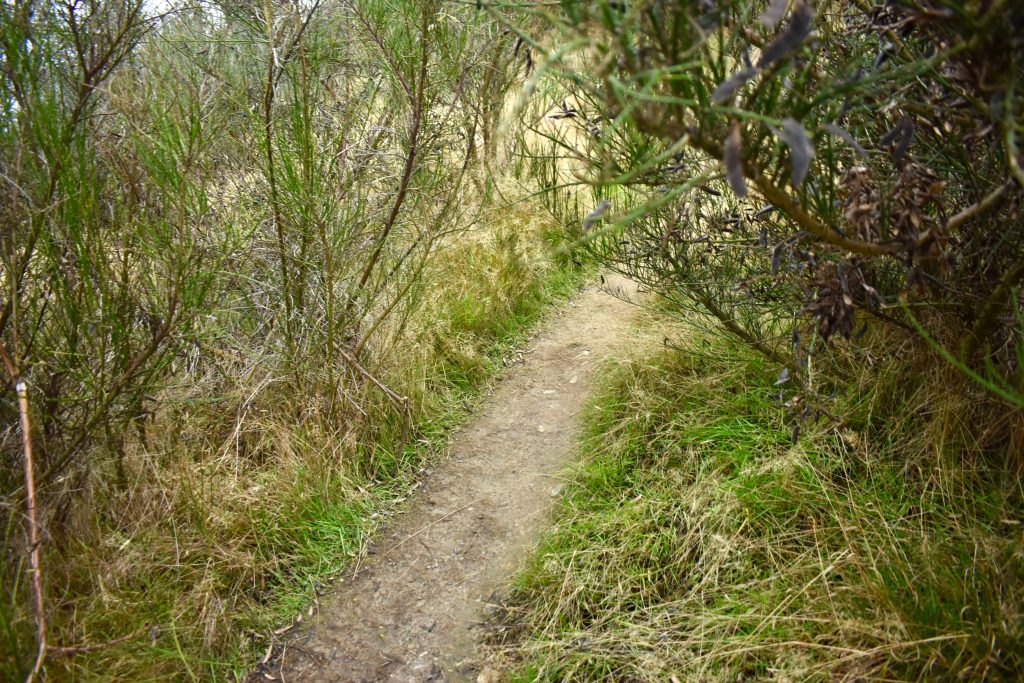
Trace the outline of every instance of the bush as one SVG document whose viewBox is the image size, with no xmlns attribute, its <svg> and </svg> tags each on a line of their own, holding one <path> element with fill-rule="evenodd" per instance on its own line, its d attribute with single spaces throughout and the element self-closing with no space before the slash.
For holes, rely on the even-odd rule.
<svg viewBox="0 0 1024 683">
<path fill-rule="evenodd" d="M 532 82 L 556 82 L 534 106 L 523 146 L 530 149 L 530 168 L 550 187 L 576 178 L 613 204 L 606 227 L 594 221 L 584 241 L 601 259 L 675 301 L 716 318 L 727 331 L 787 366 L 786 375 L 803 381 L 810 373 L 807 355 L 835 337 L 857 340 L 870 322 L 925 336 L 949 359 L 1014 405 L 1024 405 L 1020 284 L 1024 275 L 1024 175 L 1018 139 L 1023 120 L 1024 10 L 1019 3 L 916 2 L 813 4 L 799 1 L 647 2 L 563 2 L 559 11 L 534 10 L 544 21 L 536 39 L 520 28 L 521 36 L 536 49 L 555 44 Z"/>
</svg>

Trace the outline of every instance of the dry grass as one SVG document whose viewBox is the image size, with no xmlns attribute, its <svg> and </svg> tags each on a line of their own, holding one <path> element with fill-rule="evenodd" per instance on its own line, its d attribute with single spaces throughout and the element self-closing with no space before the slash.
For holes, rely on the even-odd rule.
<svg viewBox="0 0 1024 683">
<path fill-rule="evenodd" d="M 273 639 L 272 631 L 304 615 L 317 595 L 360 551 L 369 534 L 407 492 L 423 460 L 442 451 L 445 433 L 464 416 L 469 397 L 502 363 L 502 357 L 552 302 L 576 289 L 583 271 L 551 259 L 553 227 L 537 220 L 535 207 L 524 205 L 514 210 L 492 210 L 477 228 L 449 239 L 425 272 L 412 317 L 388 331 L 368 354 L 380 379 L 411 400 L 414 426 L 411 442 L 402 443 L 402 417 L 385 395 L 369 382 L 345 381 L 344 406 L 332 418 L 320 390 L 297 396 L 285 379 L 288 370 L 268 345 L 236 335 L 213 363 L 210 349 L 197 349 L 204 362 L 183 361 L 176 383 L 154 402 L 163 407 L 124 443 L 124 458 L 92 471 L 69 518 L 55 528 L 67 529 L 45 545 L 51 627 L 61 643 L 97 644 L 130 634 L 127 641 L 71 657 L 50 657 L 48 679 L 146 681 L 217 679 L 243 674 Z M 1 610 L 7 637 L 0 670 L 15 679 L 28 654 L 30 618 L 7 607 Z M 231 319 L 226 311 L 217 324 Z"/>
<path fill-rule="evenodd" d="M 1022 607 L 1024 501 L 1019 478 L 1024 419 L 1021 413 L 983 402 L 981 393 L 953 375 L 898 374 L 894 366 L 857 368 L 864 357 L 843 359 L 839 370 L 855 375 L 860 385 L 835 399 L 834 413 L 848 416 L 844 426 L 810 429 L 795 447 L 773 396 L 775 374 L 745 350 L 698 338 L 688 349 L 617 367 L 589 411 L 583 463 L 576 471 L 556 523 L 518 579 L 507 606 L 495 623 L 495 656 L 522 680 L 998 680 L 1018 680 L 1024 671 Z"/>
</svg>

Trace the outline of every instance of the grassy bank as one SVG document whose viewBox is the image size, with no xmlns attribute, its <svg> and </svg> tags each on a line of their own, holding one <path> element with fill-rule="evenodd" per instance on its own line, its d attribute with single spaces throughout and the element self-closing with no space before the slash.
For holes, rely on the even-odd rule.
<svg viewBox="0 0 1024 683">
<path fill-rule="evenodd" d="M 864 356 L 845 358 L 830 370 L 851 380 L 828 408 L 842 418 L 807 430 L 795 446 L 777 399 L 776 373 L 744 349 L 700 338 L 684 350 L 667 350 L 651 360 L 635 360 L 609 371 L 587 414 L 581 466 L 574 470 L 556 521 L 516 581 L 506 608 L 493 623 L 495 656 L 521 680 L 1019 680 L 1023 674 L 1024 506 L 1020 484 L 1022 415 L 1004 410 L 996 421 L 986 398 L 952 374 L 910 373 L 864 363 Z"/>
<path fill-rule="evenodd" d="M 68 531 L 44 545 L 44 565 L 52 642 L 87 645 L 89 651 L 48 656 L 47 680 L 222 680 L 242 676 L 267 649 L 273 631 L 305 616 L 317 593 L 358 554 L 375 527 L 407 493 L 419 469 L 442 449 L 445 437 L 464 417 L 468 403 L 550 306 L 577 290 L 586 273 L 566 260 L 549 256 L 557 241 L 552 226 L 537 220 L 533 206 L 487 214 L 479 227 L 448 240 L 434 256 L 422 278 L 413 315 L 383 336 L 395 346 L 369 349 L 377 379 L 409 399 L 411 429 L 404 430 L 402 414 L 372 382 L 346 381 L 348 405 L 333 416 L 314 400 L 279 391 L 281 366 L 227 358 L 219 367 L 223 376 L 193 377 L 186 372 L 158 401 L 169 408 L 151 417 L 140 434 L 126 439 L 120 472 L 98 472 L 83 493 L 91 504 L 78 506 L 64 523 Z M 23 606 L 6 603 L 0 611 L 0 679 L 23 680 L 33 658 L 32 619 Z M 12 515 L 7 536 L 20 532 Z M 25 582 L 22 568 L 10 579 Z"/>
</svg>

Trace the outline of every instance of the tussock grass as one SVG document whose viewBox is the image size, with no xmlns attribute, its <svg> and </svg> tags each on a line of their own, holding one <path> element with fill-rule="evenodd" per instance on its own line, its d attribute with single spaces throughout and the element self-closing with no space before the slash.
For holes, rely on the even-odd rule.
<svg viewBox="0 0 1024 683">
<path fill-rule="evenodd" d="M 517 670 L 516 680 L 955 680 L 1018 680 L 1024 671 L 1022 621 L 1024 500 L 1019 481 L 1023 416 L 988 404 L 957 377 L 899 372 L 838 354 L 835 372 L 851 374 L 854 388 L 836 398 L 836 414 L 850 416 L 842 426 L 812 429 L 794 446 L 775 396 L 775 372 L 747 350 L 699 336 L 686 350 L 667 350 L 653 359 L 628 361 L 610 372 L 587 414 L 582 464 L 573 472 L 555 525 L 519 576 L 493 630 L 496 657 Z"/>
</svg>

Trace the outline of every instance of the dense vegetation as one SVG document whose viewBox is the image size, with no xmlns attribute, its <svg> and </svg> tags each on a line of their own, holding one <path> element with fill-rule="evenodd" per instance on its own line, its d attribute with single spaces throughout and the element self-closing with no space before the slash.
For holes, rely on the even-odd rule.
<svg viewBox="0 0 1024 683">
<path fill-rule="evenodd" d="M 576 209 L 577 238 L 584 249 L 660 294 L 664 312 L 687 321 L 668 336 L 674 349 L 612 371 L 591 409 L 582 457 L 553 528 L 519 577 L 504 609 L 492 624 L 498 660 L 527 680 L 1018 680 L 1024 675 L 1021 530 L 1024 435 L 1024 237 L 1021 133 L 1024 129 L 1024 6 L 1008 2 L 655 2 L 539 4 L 519 29 L 522 40 L 537 49 L 554 45 L 535 80 L 540 98 L 524 105 L 524 142 L 534 141 L 526 164 L 548 189 L 583 183 L 594 189 L 591 206 L 558 205 L 568 216 Z"/>
<path fill-rule="evenodd" d="M 15 0 L 0 8 L 0 357 L 0 539 L 0 678 L 98 678 L 132 680 L 217 678 L 244 672 L 276 625 L 305 607 L 313 591 L 359 550 L 373 513 L 403 494 L 410 476 L 508 346 L 556 295 L 572 291 L 584 253 L 655 290 L 663 312 L 703 331 L 682 351 L 619 371 L 595 405 L 583 467 L 558 526 L 525 573 L 505 615 L 503 651 L 527 675 L 632 679 L 648 675 L 1011 679 L 1021 674 L 1020 536 L 1024 403 L 1024 155 L 1024 6 L 1011 0 L 908 2 L 767 0 L 515 3 L 367 0 L 146 4 L 139 0 Z"/>
<path fill-rule="evenodd" d="M 0 296 L 0 346 L 8 371 L 2 378 L 0 453 L 3 561 L 0 567 L 0 680 L 25 680 L 42 645 L 48 678 L 163 680 L 243 674 L 266 646 L 267 634 L 304 608 L 314 589 L 359 551 L 373 513 L 404 493 L 419 462 L 463 410 L 463 401 L 499 363 L 502 352 L 553 298 L 574 288 L 576 268 L 545 253 L 559 239 L 552 223 L 526 204 L 498 211 L 500 193 L 521 194 L 514 184 L 482 170 L 496 151 L 496 113 L 512 80 L 506 64 L 496 59 L 512 40 L 483 15 L 437 2 L 263 3 L 187 4 L 161 15 L 140 0 L 35 1 L 4 3 L 0 20 L 0 154 L 2 285 Z M 27 386 L 25 430 L 19 429 L 18 382 Z M 30 435 L 34 458 L 23 456 L 22 433 Z"/>
<path fill-rule="evenodd" d="M 584 182 L 605 201 L 594 206 L 613 228 L 589 231 L 583 240 L 601 259 L 683 306 L 713 316 L 732 335 L 786 365 L 793 384 L 807 380 L 810 356 L 833 338 L 856 339 L 872 324 L 919 332 L 1006 401 L 1021 407 L 1024 347 L 1018 287 L 1024 278 L 1024 224 L 1021 214 L 1024 157 L 1017 142 L 1024 118 L 1024 9 L 1017 3 L 932 2 L 824 3 L 737 0 L 732 2 L 563 3 L 560 11 L 535 10 L 541 30 L 520 29 L 522 40 L 536 46 L 558 44 L 535 79 L 553 81 L 527 112 L 525 127 L 546 142 L 535 147 L 529 165 L 550 186 Z M 798 421 L 822 411 L 808 391 Z"/>
<path fill-rule="evenodd" d="M 731 681 L 742 680 L 1019 680 L 1024 670 L 1024 562 L 1020 524 L 1024 507 L 1017 470 L 1020 444 L 984 458 L 977 445 L 979 420 L 986 419 L 964 379 L 948 368 L 908 377 L 895 358 L 868 369 L 861 367 L 867 355 L 884 353 L 892 338 L 869 338 L 862 353 L 842 354 L 840 369 L 850 388 L 837 402 L 846 418 L 841 424 L 810 427 L 795 446 L 775 395 L 777 368 L 749 348 L 695 332 L 687 345 L 611 368 L 587 415 L 581 465 L 566 474 L 570 480 L 554 524 L 518 578 L 505 605 L 491 624 L 491 642 L 501 664 L 516 671 L 515 680 Z"/>
</svg>

